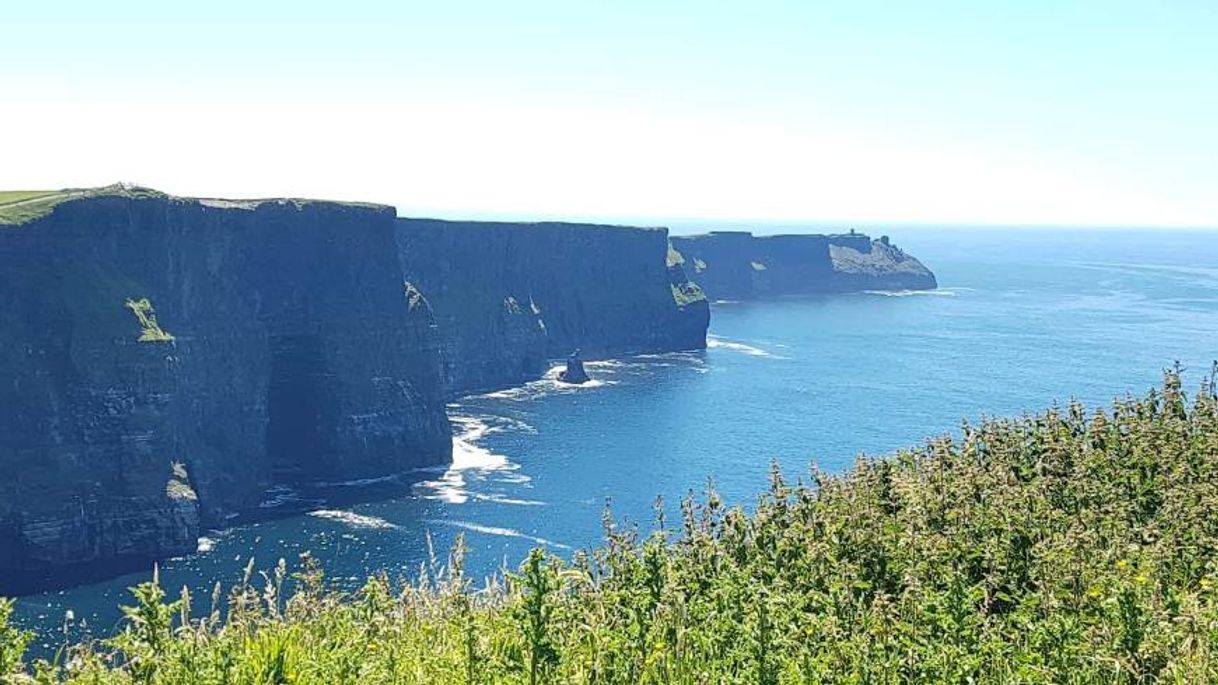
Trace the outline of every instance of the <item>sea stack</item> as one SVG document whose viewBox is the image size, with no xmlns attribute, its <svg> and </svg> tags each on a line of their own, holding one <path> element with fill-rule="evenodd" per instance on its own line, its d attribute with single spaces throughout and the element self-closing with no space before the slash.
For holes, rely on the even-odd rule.
<svg viewBox="0 0 1218 685">
<path fill-rule="evenodd" d="M 580 351 L 577 350 L 568 357 L 565 369 L 559 373 L 558 380 L 564 383 L 573 384 L 582 384 L 590 381 L 580 357 Z"/>
</svg>

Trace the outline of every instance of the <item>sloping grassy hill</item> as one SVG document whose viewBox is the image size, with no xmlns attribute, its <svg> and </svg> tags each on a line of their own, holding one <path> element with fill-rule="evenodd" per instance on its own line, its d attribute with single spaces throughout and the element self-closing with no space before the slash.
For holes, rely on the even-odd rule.
<svg viewBox="0 0 1218 685">
<path fill-rule="evenodd" d="M 1218 405 L 1210 382 L 1190 401 L 1173 371 L 1159 390 L 1090 414 L 1077 404 L 1022 418 L 964 425 L 961 439 L 940 438 L 882 460 L 864 459 L 839 478 L 814 472 L 794 486 L 777 473 L 752 513 L 725 508 L 712 491 L 703 503 L 683 502 L 681 518 L 643 540 L 632 531 L 610 530 L 605 547 L 564 562 L 535 551 L 506 581 L 475 590 L 462 574 L 460 549 L 446 571 L 433 567 L 422 580 L 404 587 L 375 577 L 354 595 L 337 594 L 308 562 L 291 597 L 285 597 L 285 566 L 212 598 L 166 598 L 154 583 L 138 587 L 126 632 L 109 642 L 69 646 L 57 665 L 39 666 L 43 679 L 88 683 L 804 683 L 1129 683 L 1218 681 Z M 0 632 L 0 669 L 18 670 L 23 636 L 10 628 Z"/>
<path fill-rule="evenodd" d="M 60 191 L 0 191 L 0 205 L 4 205 L 12 203 L 30 200 L 50 195 L 53 195 Z"/>
<path fill-rule="evenodd" d="M 49 191 L 0 191 L 0 227 L 22 225 L 46 216 L 57 206 L 65 202 L 94 198 L 115 197 L 135 199 L 162 198 L 188 202 L 204 201 L 214 204 L 236 205 L 252 208 L 263 202 L 289 202 L 299 205 L 314 203 L 327 203 L 361 207 L 378 208 L 383 206 L 374 203 L 320 200 L 295 198 L 278 198 L 238 200 L 178 197 L 153 189 L 122 183 L 93 188 L 80 188 Z"/>
<path fill-rule="evenodd" d="M 53 191 L 0 191 L 0 225 L 18 225 L 30 222 L 47 215 L 58 205 L 64 202 L 93 197 L 166 197 L 162 192 L 124 184 L 115 184 L 109 186 L 81 189 L 68 189 Z"/>
<path fill-rule="evenodd" d="M 48 213 L 54 206 L 68 197 L 68 191 L 0 191 L 0 225 L 13 225 L 23 223 L 35 219 Z"/>
</svg>

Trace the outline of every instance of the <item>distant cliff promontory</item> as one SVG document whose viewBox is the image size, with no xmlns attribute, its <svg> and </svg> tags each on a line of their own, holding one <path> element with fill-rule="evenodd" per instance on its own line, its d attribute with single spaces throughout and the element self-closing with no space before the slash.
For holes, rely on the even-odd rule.
<svg viewBox="0 0 1218 685">
<path fill-rule="evenodd" d="M 874 240 L 862 233 L 755 236 L 748 232 L 720 231 L 696 236 L 673 236 L 672 243 L 683 258 L 685 269 L 712 300 L 736 300 L 770 296 L 851 292 L 867 290 L 924 290 L 938 287 L 933 273 L 919 261 L 891 243 L 886 236 Z"/>
</svg>

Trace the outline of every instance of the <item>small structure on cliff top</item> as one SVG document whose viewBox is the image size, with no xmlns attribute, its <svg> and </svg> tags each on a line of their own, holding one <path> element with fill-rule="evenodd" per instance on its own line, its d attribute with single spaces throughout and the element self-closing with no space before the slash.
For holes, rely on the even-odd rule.
<svg viewBox="0 0 1218 685">
<path fill-rule="evenodd" d="M 591 380 L 587 374 L 580 356 L 580 350 L 576 349 L 567 359 L 566 368 L 558 374 L 558 380 L 565 383 L 574 384 L 582 384 Z"/>
</svg>

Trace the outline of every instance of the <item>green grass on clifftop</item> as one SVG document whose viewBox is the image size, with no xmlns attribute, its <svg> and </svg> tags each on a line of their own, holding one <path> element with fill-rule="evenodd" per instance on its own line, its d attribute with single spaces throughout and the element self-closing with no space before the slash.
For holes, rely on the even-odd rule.
<svg viewBox="0 0 1218 685">
<path fill-rule="evenodd" d="M 92 198 L 115 197 L 135 199 L 161 198 L 189 202 L 207 202 L 215 205 L 248 208 L 252 208 L 266 202 L 282 202 L 301 207 L 313 204 L 328 204 L 372 210 L 386 210 L 387 206 L 373 203 L 292 198 L 281 198 L 238 200 L 178 197 L 156 190 L 128 184 L 113 184 L 104 187 L 47 191 L 0 191 L 0 226 L 14 226 L 28 223 L 50 214 L 55 207 L 65 202 Z"/>
<path fill-rule="evenodd" d="M 54 191 L 0 191 L 0 225 L 20 225 L 46 216 L 58 205 L 68 201 L 99 197 L 127 197 L 131 198 L 168 197 L 167 195 L 155 190 L 124 184 L 116 184 L 97 188 L 69 189 Z"/>
<path fill-rule="evenodd" d="M 65 199 L 65 191 L 0 191 L 0 225 L 7 224 L 19 224 L 34 220 L 49 213 L 57 204 Z"/>
<path fill-rule="evenodd" d="M 940 438 L 885 459 L 863 459 L 840 477 L 812 471 L 795 485 L 777 474 L 751 511 L 725 507 L 712 489 L 703 503 L 688 501 L 650 537 L 611 528 L 603 548 L 562 561 L 535 550 L 514 575 L 476 590 L 462 573 L 459 549 L 446 570 L 433 565 L 423 580 L 404 585 L 373 577 L 356 594 L 339 593 L 308 563 L 293 594 L 284 590 L 289 571 L 281 564 L 260 581 L 247 581 L 214 598 L 167 597 L 154 582 L 139 587 L 123 633 L 110 641 L 67 646 L 56 663 L 34 667 L 43 682 L 134 683 L 1218 683 L 1218 416 L 1218 403 L 1208 382 L 1193 399 L 1186 398 L 1177 373 L 1169 372 L 1162 389 L 1092 413 L 1075 404 L 1022 418 L 963 425 L 958 438 Z M 17 672 L 24 635 L 0 626 L 0 669 Z"/>
<path fill-rule="evenodd" d="M 14 202 L 25 201 L 54 194 L 58 191 L 47 191 L 0 191 L 0 205 L 10 204 Z"/>
</svg>

